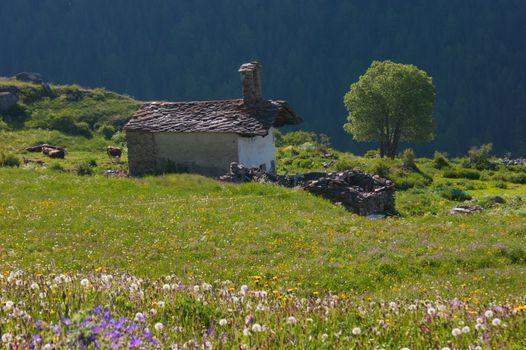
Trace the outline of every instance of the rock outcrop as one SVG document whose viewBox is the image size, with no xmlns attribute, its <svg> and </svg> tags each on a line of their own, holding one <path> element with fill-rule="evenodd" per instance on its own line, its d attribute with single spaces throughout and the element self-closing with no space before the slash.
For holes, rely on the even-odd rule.
<svg viewBox="0 0 526 350">
<path fill-rule="evenodd" d="M 24 82 L 39 84 L 43 84 L 43 78 L 41 74 L 32 72 L 22 72 L 15 75 L 16 80 L 18 80 Z"/>
<path fill-rule="evenodd" d="M 0 92 L 0 112 L 6 111 L 8 110 L 17 104 L 18 100 L 17 96 L 14 94 L 10 92 Z"/>
</svg>

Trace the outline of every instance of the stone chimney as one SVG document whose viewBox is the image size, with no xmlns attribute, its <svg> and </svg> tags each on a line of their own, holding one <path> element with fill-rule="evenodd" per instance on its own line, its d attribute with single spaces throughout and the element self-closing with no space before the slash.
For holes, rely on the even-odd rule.
<svg viewBox="0 0 526 350">
<path fill-rule="evenodd" d="M 262 99 L 260 74 L 261 64 L 258 62 L 251 62 L 240 65 L 239 71 L 241 75 L 242 89 L 242 95 L 244 102 L 249 104 L 254 103 Z"/>
</svg>

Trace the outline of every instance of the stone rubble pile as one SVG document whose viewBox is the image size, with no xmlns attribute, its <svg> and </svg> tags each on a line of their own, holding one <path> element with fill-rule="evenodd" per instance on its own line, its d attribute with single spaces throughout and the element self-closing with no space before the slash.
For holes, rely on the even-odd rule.
<svg viewBox="0 0 526 350">
<path fill-rule="evenodd" d="M 526 166 L 526 159 L 522 158 L 517 158 L 519 159 L 508 159 L 503 161 L 502 164 L 505 166 Z"/>
<path fill-rule="evenodd" d="M 475 213 L 485 211 L 483 210 L 485 209 L 480 206 L 476 205 L 459 205 L 454 208 L 451 209 L 450 213 L 454 215 L 459 214 L 473 214 Z"/>
<path fill-rule="evenodd" d="M 372 214 L 394 213 L 395 209 L 394 194 L 394 182 L 380 177 L 376 175 L 372 176 L 363 172 L 354 170 L 349 170 L 343 172 L 329 173 L 316 180 L 311 180 L 304 183 L 303 188 L 312 193 L 324 197 L 334 203 L 338 203 L 342 205 L 349 211 L 365 216 Z"/>
<path fill-rule="evenodd" d="M 300 187 L 309 192 L 327 199 L 334 203 L 344 206 L 347 210 L 363 216 L 374 214 L 387 214 L 395 212 L 394 183 L 377 175 L 372 175 L 356 170 L 329 173 L 315 172 L 291 176 L 281 176 L 256 168 L 248 168 L 235 162 L 230 164 L 230 172 L 218 178 L 222 181 L 235 183 L 252 182 L 265 182 L 272 183 L 287 187 Z"/>
</svg>

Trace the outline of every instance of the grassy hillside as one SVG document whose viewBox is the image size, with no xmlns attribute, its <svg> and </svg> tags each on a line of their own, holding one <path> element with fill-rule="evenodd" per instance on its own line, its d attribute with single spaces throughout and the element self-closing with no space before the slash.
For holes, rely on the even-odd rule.
<svg viewBox="0 0 526 350">
<path fill-rule="evenodd" d="M 432 159 L 416 159 L 417 170 L 406 170 L 407 159 L 383 160 L 338 152 L 319 140 L 292 141 L 288 135 L 279 151 L 278 171 L 291 173 L 324 169 L 322 162 L 335 161 L 329 169 L 357 168 L 390 176 L 400 189 L 396 195 L 398 215 L 382 220 L 364 219 L 307 192 L 262 184 L 230 185 L 199 176 L 186 174 L 139 178 L 111 178 L 102 175 L 106 169 L 126 168 L 126 164 L 111 164 L 105 153 L 105 146 L 117 142 L 96 134 L 90 137 L 68 135 L 58 131 L 27 128 L 0 132 L 0 154 L 44 160 L 47 166 L 27 165 L 0 167 L 0 270 L 5 272 L 0 277 L 0 332 L 21 338 L 1 343 L 46 344 L 66 349 L 82 341 L 95 348 L 94 338 L 104 346 L 132 347 L 139 340 L 144 347 L 178 345 L 226 348 L 340 348 L 345 347 L 432 348 L 503 347 L 525 344 L 526 234 L 526 187 L 521 180 L 526 171 L 523 167 L 483 169 L 468 168 L 467 159 L 448 160 L 448 165 L 439 168 Z M 68 147 L 66 160 L 51 160 L 19 149 L 41 142 Z M 486 211 L 468 216 L 453 216 L 448 211 L 461 202 L 482 205 Z M 26 105 L 31 115 L 27 122 L 41 120 L 40 106 L 56 103 L 46 99 Z M 32 317 L 22 331 L 18 320 L 9 317 L 14 306 Z M 94 176 L 77 176 L 79 164 L 91 163 Z M 498 195 L 505 200 L 499 205 L 491 198 Z M 113 329 L 120 322 L 130 327 Z"/>
</svg>

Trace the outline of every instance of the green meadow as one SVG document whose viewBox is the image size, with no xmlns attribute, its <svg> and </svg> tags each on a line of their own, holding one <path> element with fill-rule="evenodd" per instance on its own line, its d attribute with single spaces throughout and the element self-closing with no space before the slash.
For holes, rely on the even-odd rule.
<svg viewBox="0 0 526 350">
<path fill-rule="evenodd" d="M 146 328 L 143 333 L 125 333 L 117 340 L 92 334 L 100 347 L 137 347 L 141 336 L 142 347 L 205 348 L 404 348 L 441 347 L 464 348 L 514 348 L 526 342 L 524 335 L 526 275 L 526 167 L 497 165 L 490 168 L 470 167 L 468 157 L 447 160 L 404 157 L 388 160 L 377 158 L 373 152 L 360 156 L 334 150 L 327 142 L 307 133 L 278 135 L 278 172 L 291 174 L 324 169 L 323 162 L 333 161 L 328 170 L 358 169 L 392 178 L 396 185 L 396 212 L 386 218 L 374 220 L 352 214 L 340 207 L 299 189 L 288 189 L 261 183 L 234 185 L 192 174 L 171 174 L 140 178 L 121 178 L 105 176 L 107 169 L 126 171 L 126 152 L 120 162 L 109 159 L 104 151 L 108 145 L 123 145 L 123 134 L 105 135 L 105 130 L 80 118 L 94 109 L 88 102 L 97 97 L 104 106 L 97 106 L 107 126 L 118 128 L 118 120 L 110 117 L 116 100 L 130 112 L 129 99 L 101 91 L 83 93 L 66 114 L 74 126 L 91 133 L 84 136 L 56 129 L 54 108 L 59 102 L 47 99 L 25 106 L 26 127 L 18 127 L 14 119 L 7 118 L 0 137 L 0 249 L 0 333 L 10 335 L 1 340 L 9 346 L 33 344 L 47 349 L 66 348 L 79 341 L 78 330 L 63 318 L 99 322 L 99 307 Z M 66 160 L 53 160 L 21 149 L 44 142 L 67 148 Z M 458 204 L 480 205 L 485 211 L 470 215 L 451 215 L 450 210 Z M 31 317 L 22 326 L 12 315 L 17 307 Z M 30 162 L 24 163 L 23 158 L 46 162 L 43 166 Z M 224 337 L 209 330 L 223 328 Z M 416 168 L 407 171 L 408 158 Z M 56 334 L 57 323 L 65 330 Z M 108 281 L 122 279 L 118 286 Z M 35 325 L 37 318 L 47 326 Z M 94 339 L 87 347 L 97 347 Z M 63 96 L 74 93 L 67 89 Z"/>
</svg>

